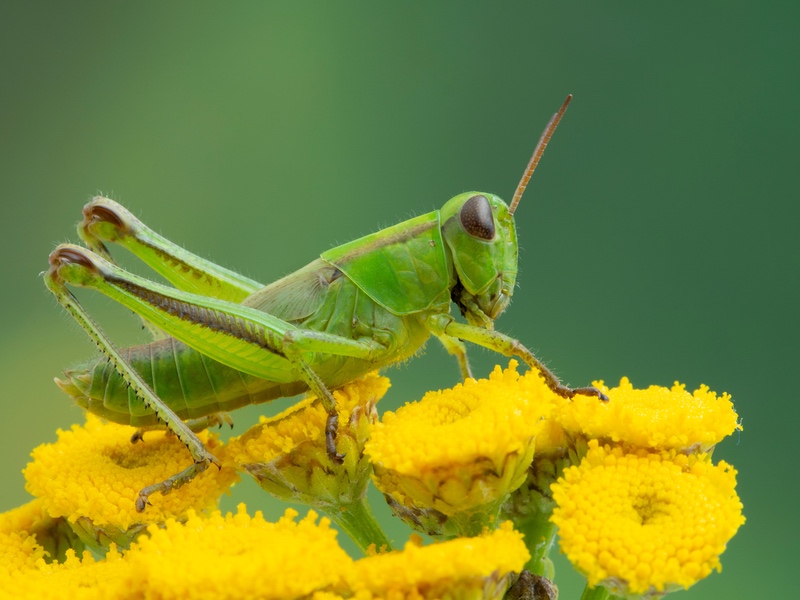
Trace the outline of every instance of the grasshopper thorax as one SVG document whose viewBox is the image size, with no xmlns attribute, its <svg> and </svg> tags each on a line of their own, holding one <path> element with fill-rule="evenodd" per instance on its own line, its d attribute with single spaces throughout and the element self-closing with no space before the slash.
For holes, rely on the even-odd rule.
<svg viewBox="0 0 800 600">
<path fill-rule="evenodd" d="M 507 306 L 513 293 L 517 271 L 518 250 L 514 220 L 505 202 L 495 195 L 478 192 L 469 192 L 458 195 L 447 202 L 441 210 L 442 234 L 452 257 L 457 279 L 451 297 L 471 324 L 489 327 Z"/>
</svg>

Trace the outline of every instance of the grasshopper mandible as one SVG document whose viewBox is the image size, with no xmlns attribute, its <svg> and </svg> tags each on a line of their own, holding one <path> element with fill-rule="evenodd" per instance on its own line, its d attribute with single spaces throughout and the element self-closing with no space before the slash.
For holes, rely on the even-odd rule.
<svg viewBox="0 0 800 600">
<path fill-rule="evenodd" d="M 98 196 L 85 206 L 78 232 L 87 247 L 62 243 L 50 255 L 44 283 L 99 347 L 104 357 L 65 373 L 66 379 L 55 382 L 84 408 L 110 421 L 140 427 L 134 441 L 147 429 L 168 428 L 186 445 L 195 463 L 182 472 L 141 490 L 136 500 L 136 510 L 143 511 L 152 492 L 165 493 L 188 482 L 217 460 L 193 433 L 218 421 L 222 412 L 311 390 L 327 410 L 326 449 L 332 460 L 342 462 L 335 445 L 338 417 L 332 390 L 369 372 L 413 356 L 433 334 L 457 360 L 463 377 L 471 377 L 464 341 L 519 358 L 538 371 L 552 390 L 567 398 L 579 393 L 605 398 L 595 387 L 567 388 L 517 340 L 493 330 L 493 322 L 508 306 L 516 281 L 518 249 L 513 214 L 551 136 L 572 98 L 568 96 L 541 136 L 510 204 L 489 193 L 467 192 L 452 198 L 440 209 L 324 252 L 308 265 L 267 287 L 192 254 L 154 233 L 118 203 Z M 168 335 L 146 345 L 117 350 L 66 286 L 90 287 L 116 300 Z M 119 243 L 176 286 L 160 285 L 127 272 L 115 264 L 104 244 Z M 450 314 L 451 301 L 458 306 L 467 323 L 457 322 Z"/>
</svg>

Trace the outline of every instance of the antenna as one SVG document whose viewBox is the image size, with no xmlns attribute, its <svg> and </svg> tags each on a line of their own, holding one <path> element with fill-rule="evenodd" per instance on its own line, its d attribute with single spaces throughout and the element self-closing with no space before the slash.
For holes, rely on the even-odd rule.
<svg viewBox="0 0 800 600">
<path fill-rule="evenodd" d="M 541 136 L 534 150 L 531 158 L 515 191 L 509 209 L 509 213 L 513 215 L 530 180 L 533 173 L 537 166 L 546 147 L 565 112 L 572 98 L 570 93 L 566 98 L 559 111 L 552 116 Z"/>
</svg>

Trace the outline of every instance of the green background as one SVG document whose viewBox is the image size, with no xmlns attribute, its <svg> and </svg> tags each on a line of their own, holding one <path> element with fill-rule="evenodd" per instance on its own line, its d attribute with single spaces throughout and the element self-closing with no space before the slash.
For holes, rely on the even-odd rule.
<svg viewBox="0 0 800 600">
<path fill-rule="evenodd" d="M 519 283 L 514 300 L 496 326 L 530 346 L 573 386 L 628 375 L 638 386 L 683 382 L 733 394 L 745 431 L 720 445 L 715 456 L 736 465 L 747 522 L 723 556 L 724 570 L 693 587 L 684 598 L 794 596 L 796 578 L 786 569 L 799 558 L 797 506 L 800 493 L 796 460 L 798 299 L 798 76 L 800 10 L 795 3 L 354 3 L 2 3 L 0 7 L 0 213 L 2 272 L 0 355 L 3 418 L 0 424 L 0 511 L 27 501 L 21 470 L 34 446 L 55 439 L 55 429 L 82 421 L 82 414 L 51 382 L 62 368 L 92 355 L 92 346 L 45 290 L 38 275 L 56 242 L 74 240 L 81 206 L 96 192 L 116 198 L 161 233 L 203 255 L 266 283 L 300 267 L 327 248 L 435 208 L 457 193 L 477 189 L 510 197 L 541 129 L 569 92 L 576 96 L 516 215 L 521 249 Z M 425 355 L 389 372 L 394 384 L 384 404 L 391 407 L 458 380 L 454 362 L 432 343 Z M 137 321 L 105 299 L 80 295 L 116 340 L 130 344 L 141 335 Z M 224 506 L 243 499 L 275 516 L 282 510 L 247 483 Z M 558 578 L 563 598 L 575 598 L 582 585 L 562 559 Z M 504 358 L 476 349 L 472 354 L 482 374 Z M 252 410 L 235 414 L 238 433 L 257 419 Z"/>
</svg>

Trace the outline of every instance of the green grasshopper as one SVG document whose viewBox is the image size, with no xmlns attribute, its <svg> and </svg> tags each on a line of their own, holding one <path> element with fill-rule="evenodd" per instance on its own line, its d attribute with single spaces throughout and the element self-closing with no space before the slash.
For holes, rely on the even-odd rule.
<svg viewBox="0 0 800 600">
<path fill-rule="evenodd" d="M 468 192 L 452 198 L 440 209 L 326 251 L 310 264 L 266 286 L 193 255 L 150 230 L 121 205 L 99 196 L 85 206 L 78 233 L 88 248 L 62 243 L 50 255 L 44 283 L 88 334 L 105 356 L 65 373 L 66 379 L 55 382 L 84 408 L 110 421 L 139 427 L 134 442 L 148 429 L 169 428 L 187 447 L 195 463 L 178 474 L 140 490 L 135 507 L 143 512 L 152 493 L 169 493 L 218 461 L 193 433 L 221 420 L 225 411 L 307 391 L 317 394 L 328 414 L 325 436 L 328 456 L 341 463 L 335 444 L 338 421 L 336 403 L 330 391 L 367 373 L 413 356 L 433 334 L 457 360 L 463 377 L 471 377 L 464 340 L 519 359 L 538 372 L 555 392 L 569 398 L 577 393 L 604 397 L 595 387 L 568 389 L 517 340 L 493 330 L 493 322 L 509 304 L 516 281 L 518 248 L 513 215 L 532 174 L 569 103 L 569 96 L 544 130 L 509 206 L 491 193 Z M 117 350 L 66 286 L 93 288 L 136 312 L 149 324 L 167 334 L 146 345 Z M 158 284 L 126 272 L 114 263 L 104 244 L 117 243 L 129 250 L 176 287 Z M 467 323 L 457 322 L 450 314 L 451 301 L 459 307 Z"/>
</svg>

